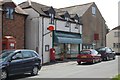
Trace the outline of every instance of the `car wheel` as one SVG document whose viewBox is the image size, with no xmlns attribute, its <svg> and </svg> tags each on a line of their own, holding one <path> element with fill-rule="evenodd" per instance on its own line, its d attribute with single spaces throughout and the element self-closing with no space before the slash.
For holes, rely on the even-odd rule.
<svg viewBox="0 0 120 80">
<path fill-rule="evenodd" d="M 99 61 L 100 63 L 102 60 L 102 58 L 100 58 Z"/>
<path fill-rule="evenodd" d="M 109 59 L 108 55 L 106 58 L 107 62 Z"/>
<path fill-rule="evenodd" d="M 3 80 L 7 79 L 8 75 L 6 71 L 4 70 L 3 69 L 1 76 L 1 80 Z"/>
<path fill-rule="evenodd" d="M 31 76 L 32 74 L 33 76 L 38 74 L 38 70 L 39 71 L 37 66 L 34 66 L 32 70 Z"/>
<path fill-rule="evenodd" d="M 93 59 L 92 61 L 93 65 L 95 63 L 95 59 Z"/>
<path fill-rule="evenodd" d="M 115 56 L 114 55 L 113 60 L 115 60 Z"/>
<path fill-rule="evenodd" d="M 82 62 L 78 62 L 78 65 L 82 64 L 80 63 Z"/>
</svg>

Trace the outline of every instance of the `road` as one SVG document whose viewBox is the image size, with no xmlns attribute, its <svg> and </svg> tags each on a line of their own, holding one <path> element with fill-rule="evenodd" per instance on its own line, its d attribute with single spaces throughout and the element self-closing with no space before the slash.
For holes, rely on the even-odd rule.
<svg viewBox="0 0 120 80">
<path fill-rule="evenodd" d="M 101 63 L 89 64 L 83 64 L 79 65 L 75 62 L 77 61 L 69 61 L 69 60 L 64 62 L 58 61 L 57 63 L 48 65 L 44 65 L 37 76 L 29 76 L 22 78 L 16 80 L 32 79 L 34 80 L 36 78 L 111 78 L 115 76 L 117 73 L 118 75 L 118 58 L 119 60 L 118 55 L 115 60 L 105 61 L 99 62 Z"/>
</svg>

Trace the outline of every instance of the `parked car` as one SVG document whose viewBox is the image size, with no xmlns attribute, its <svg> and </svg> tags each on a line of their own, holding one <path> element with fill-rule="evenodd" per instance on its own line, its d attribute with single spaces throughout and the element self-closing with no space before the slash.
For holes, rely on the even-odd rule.
<svg viewBox="0 0 120 80">
<path fill-rule="evenodd" d="M 95 49 L 101 54 L 101 56 L 102 60 L 106 60 L 115 59 L 115 52 L 110 48 L 106 47 L 103 47 Z"/>
<path fill-rule="evenodd" d="M 3 50 L 0 56 L 0 61 L 1 59 L 0 64 L 0 69 L 2 72 L 1 77 L 3 80 L 7 78 L 9 76 L 18 74 L 31 73 L 31 75 L 37 75 L 39 70 L 41 69 L 41 60 L 37 52 L 36 52 L 32 50 L 5 50 L 4 52 Z"/>
<path fill-rule="evenodd" d="M 95 50 L 93 49 L 84 49 L 86 50 L 82 50 L 80 53 L 79 55 L 78 53 L 77 59 L 77 63 L 80 64 L 82 63 L 80 62 L 86 62 L 86 63 L 90 62 L 91 63 L 100 62 L 101 60 L 101 54 L 97 54 L 99 53 Z"/>
</svg>

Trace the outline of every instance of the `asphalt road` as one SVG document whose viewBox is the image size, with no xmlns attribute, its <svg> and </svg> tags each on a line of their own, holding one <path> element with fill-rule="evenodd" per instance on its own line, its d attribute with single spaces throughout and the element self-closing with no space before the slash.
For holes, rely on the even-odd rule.
<svg viewBox="0 0 120 80">
<path fill-rule="evenodd" d="M 24 75 L 24 77 L 17 77 L 16 79 L 14 78 L 16 80 L 20 80 L 29 79 L 27 80 L 33 79 L 33 80 L 37 78 L 111 78 L 115 76 L 117 73 L 118 75 L 118 58 L 119 60 L 118 55 L 115 60 L 105 61 L 99 62 L 101 63 L 90 64 L 86 64 L 78 65 L 76 61 L 74 60 L 75 61 L 71 61 L 69 60 L 64 62 L 58 61 L 57 63 L 53 64 L 44 65 L 37 76 L 34 76 Z"/>
</svg>

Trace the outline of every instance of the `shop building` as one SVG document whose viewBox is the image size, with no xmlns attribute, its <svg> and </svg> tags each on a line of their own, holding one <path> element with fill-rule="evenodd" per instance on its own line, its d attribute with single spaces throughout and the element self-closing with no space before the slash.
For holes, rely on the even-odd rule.
<svg viewBox="0 0 120 80">
<path fill-rule="evenodd" d="M 82 28 L 83 32 L 82 38 L 83 40 L 83 49 L 98 48 L 104 46 L 106 46 L 106 35 L 108 31 L 108 25 L 107 27 L 106 22 L 102 15 L 97 6 L 94 2 L 91 2 L 89 3 L 78 5 L 71 6 L 67 7 L 58 9 L 61 11 L 67 11 L 70 13 L 68 14 L 73 14 L 75 13 L 79 15 L 80 19 L 80 21 L 83 25 L 83 30 Z"/>
<path fill-rule="evenodd" d="M 52 7 L 51 7 L 34 2 L 24 2 L 18 5 L 28 13 L 28 16 L 26 20 L 26 28 L 25 26 L 26 32 L 26 40 L 25 44 L 26 48 L 36 50 L 40 55 L 42 59 L 42 62 L 45 63 L 50 61 L 50 49 L 53 48 L 55 49 L 55 59 L 59 59 L 61 56 L 61 54 L 63 54 L 62 56 L 67 59 L 67 58 L 76 57 L 79 52 L 82 48 L 82 25 L 79 21 L 79 18 L 77 14 L 70 14 L 66 11 L 60 11 Z"/>
</svg>

